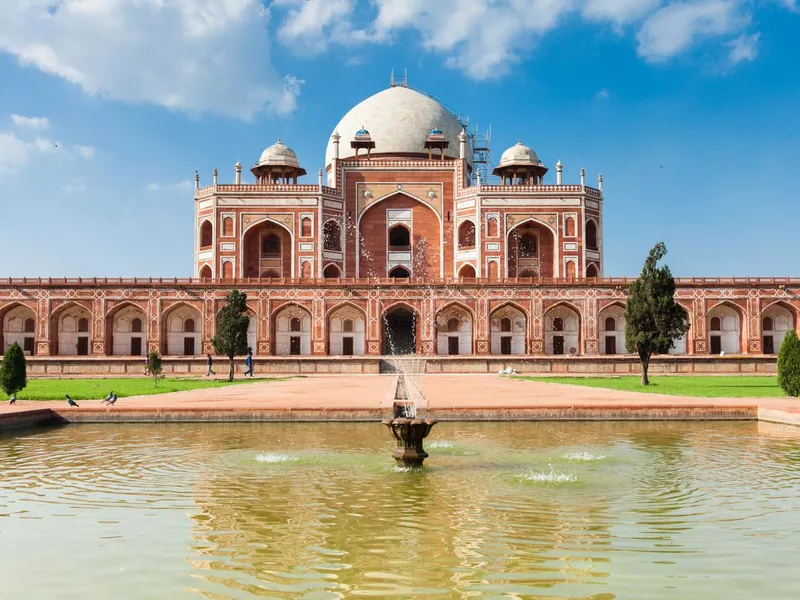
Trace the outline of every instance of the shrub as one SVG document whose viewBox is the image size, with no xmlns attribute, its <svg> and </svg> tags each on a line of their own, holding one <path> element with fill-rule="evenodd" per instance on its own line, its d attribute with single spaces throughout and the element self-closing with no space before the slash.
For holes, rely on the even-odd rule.
<svg viewBox="0 0 800 600">
<path fill-rule="evenodd" d="M 15 342 L 6 351 L 0 366 L 0 385 L 5 393 L 9 396 L 22 390 L 26 387 L 27 383 L 26 374 L 26 361 L 21 347 Z"/>
<path fill-rule="evenodd" d="M 149 373 L 153 376 L 154 380 L 154 385 L 157 386 L 159 376 L 161 375 L 162 369 L 162 359 L 160 355 L 157 351 L 151 351 L 148 355 L 148 369 Z"/>
<path fill-rule="evenodd" d="M 800 396 L 800 341 L 795 330 L 789 330 L 784 337 L 778 356 L 778 383 L 783 390 L 790 396 L 796 397 Z"/>
</svg>

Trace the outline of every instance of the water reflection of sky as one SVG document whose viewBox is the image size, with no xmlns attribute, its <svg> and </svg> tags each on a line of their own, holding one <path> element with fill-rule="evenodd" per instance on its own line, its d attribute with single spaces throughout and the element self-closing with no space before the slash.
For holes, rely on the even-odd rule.
<svg viewBox="0 0 800 600">
<path fill-rule="evenodd" d="M 212 598 L 393 596 L 581 598 L 795 598 L 800 579 L 794 566 L 800 545 L 795 515 L 800 505 L 800 432 L 749 423 L 439 423 L 426 444 L 431 455 L 423 471 L 396 472 L 389 455 L 393 441 L 380 424 L 85 425 L 0 437 L 0 559 L 9 597 L 43 598 L 104 597 L 132 598 L 194 596 Z"/>
</svg>

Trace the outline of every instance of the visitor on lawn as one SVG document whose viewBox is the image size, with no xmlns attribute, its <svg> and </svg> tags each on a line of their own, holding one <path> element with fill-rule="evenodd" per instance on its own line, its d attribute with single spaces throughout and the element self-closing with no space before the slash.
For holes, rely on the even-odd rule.
<svg viewBox="0 0 800 600">
<path fill-rule="evenodd" d="M 244 374 L 245 377 L 249 375 L 251 379 L 253 376 L 253 366 L 252 351 L 248 351 L 248 355 L 245 360 L 245 364 L 247 368 Z"/>
<path fill-rule="evenodd" d="M 206 376 L 216 375 L 215 374 L 215 373 L 212 369 L 213 360 L 211 355 L 207 353 L 206 363 L 207 371 Z"/>
</svg>

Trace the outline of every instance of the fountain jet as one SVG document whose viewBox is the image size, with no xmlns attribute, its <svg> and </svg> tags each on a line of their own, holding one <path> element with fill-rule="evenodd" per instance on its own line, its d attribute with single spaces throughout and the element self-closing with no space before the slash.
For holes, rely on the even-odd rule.
<svg viewBox="0 0 800 600">
<path fill-rule="evenodd" d="M 390 429 L 398 444 L 392 454 L 398 464 L 407 467 L 421 467 L 428 456 L 423 447 L 423 440 L 427 437 L 437 420 L 420 418 L 417 417 L 417 405 L 411 398 L 409 386 L 414 384 L 407 379 L 406 375 L 400 375 L 397 380 L 395 399 L 393 406 L 393 418 L 381 421 Z"/>
</svg>

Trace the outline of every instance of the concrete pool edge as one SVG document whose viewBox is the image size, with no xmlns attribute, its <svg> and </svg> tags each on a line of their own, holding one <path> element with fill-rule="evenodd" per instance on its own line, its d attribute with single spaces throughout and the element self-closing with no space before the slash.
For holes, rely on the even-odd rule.
<svg viewBox="0 0 800 600">
<path fill-rule="evenodd" d="M 355 422 L 378 421 L 386 416 L 386 410 L 381 408 L 238 408 L 115 408 L 111 409 L 90 407 L 69 409 L 35 408 L 0 415 L 0 431 L 57 424 L 104 423 L 167 423 L 296 422 Z M 699 405 L 688 406 L 662 404 L 641 406 L 542 406 L 437 408 L 426 412 L 426 416 L 445 421 L 713 421 L 761 421 L 800 426 L 800 413 L 789 410 L 751 406 Z"/>
</svg>

